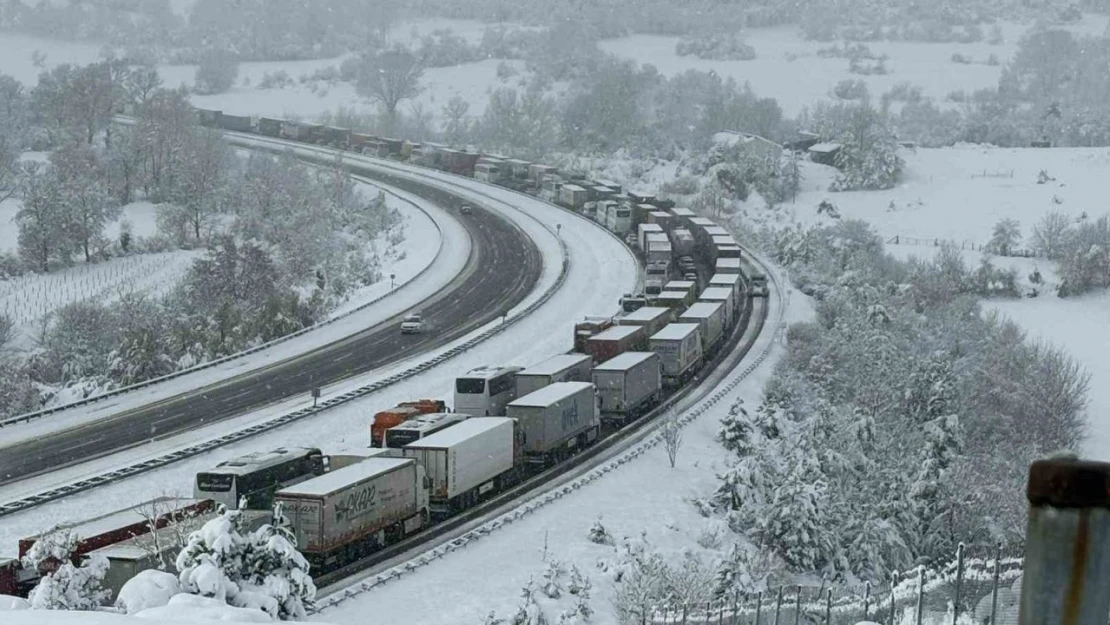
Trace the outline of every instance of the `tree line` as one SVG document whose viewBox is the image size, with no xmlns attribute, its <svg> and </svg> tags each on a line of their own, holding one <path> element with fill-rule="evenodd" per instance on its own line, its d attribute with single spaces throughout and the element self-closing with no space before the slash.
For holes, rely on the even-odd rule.
<svg viewBox="0 0 1110 625">
<path fill-rule="evenodd" d="M 956 249 L 944 249 L 935 259 L 900 261 L 886 254 L 876 233 L 863 222 L 844 220 L 830 226 L 783 230 L 765 239 L 777 262 L 788 268 L 795 285 L 815 298 L 816 320 L 791 325 L 787 333 L 787 350 L 754 409 L 737 402 L 722 421 L 717 439 L 732 454 L 729 466 L 719 474 L 717 490 L 696 503 L 706 516 L 720 516 L 754 543 L 772 570 L 823 574 L 830 578 L 885 579 L 890 572 L 949 558 L 959 543 L 979 539 L 1017 549 L 1022 545 L 1025 507 L 1022 495 L 1028 463 L 1058 449 L 1074 449 L 1083 441 L 1089 375 L 1065 352 L 1029 338 L 1015 323 L 980 309 L 979 297 L 987 294 L 1017 296 L 1016 290 L 999 293 L 1009 274 L 986 263 L 975 270 L 965 266 Z M 738 567 L 754 556 L 737 552 Z"/>
<path fill-rule="evenodd" d="M 181 249 L 204 251 L 188 268 L 181 282 L 156 293 L 125 291 L 108 300 L 88 299 L 59 308 L 33 330 L 34 350 L 15 350 L 15 325 L 6 317 L 0 325 L 0 414 L 9 415 L 36 409 L 66 389 L 80 396 L 108 388 L 140 382 L 263 343 L 316 323 L 355 289 L 379 280 L 381 257 L 397 239 L 371 246 L 369 242 L 398 224 L 398 214 L 384 203 L 384 195 L 365 196 L 345 174 L 341 160 L 328 167 L 310 167 L 287 155 L 237 154 L 217 132 L 197 125 L 185 90 L 162 89 L 156 75 L 109 60 L 84 67 L 62 65 L 42 74 L 39 84 L 28 92 L 10 78 L 0 77 L 1 106 L 13 111 L 20 133 L 5 136 L 4 194 L 18 202 L 19 256 L 3 255 L 0 266 L 7 278 L 29 271 L 54 271 L 79 262 L 98 262 L 122 255 Z M 114 241 L 105 236 L 105 227 L 119 217 L 123 206 L 140 198 L 157 206 L 157 234 L 137 237 L 124 223 Z M 31 147 L 50 152 L 46 162 L 20 160 L 21 151 Z M 112 116 L 125 111 L 134 114 L 131 124 L 111 124 Z"/>
</svg>

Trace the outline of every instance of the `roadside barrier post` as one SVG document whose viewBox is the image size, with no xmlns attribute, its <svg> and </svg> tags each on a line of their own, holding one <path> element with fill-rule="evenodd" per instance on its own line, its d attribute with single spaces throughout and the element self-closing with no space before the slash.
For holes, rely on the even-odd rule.
<svg viewBox="0 0 1110 625">
<path fill-rule="evenodd" d="M 1110 577 L 1110 463 L 1084 461 L 1069 457 L 1036 461 L 1030 467 L 1027 491 L 1029 506 L 1024 567 L 1021 588 L 1019 625 L 1106 625 L 1110 613 L 1110 593 L 1106 592 L 1107 581 Z"/>
</svg>

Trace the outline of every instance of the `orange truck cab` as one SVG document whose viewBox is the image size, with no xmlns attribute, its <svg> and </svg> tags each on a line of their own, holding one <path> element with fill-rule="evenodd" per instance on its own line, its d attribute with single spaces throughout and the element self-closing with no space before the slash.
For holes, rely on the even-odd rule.
<svg viewBox="0 0 1110 625">
<path fill-rule="evenodd" d="M 420 415 L 447 412 L 445 401 L 440 400 L 423 399 L 415 401 L 403 402 L 392 408 L 375 414 L 371 426 L 371 447 L 382 448 L 386 430 L 396 426 Z"/>
</svg>

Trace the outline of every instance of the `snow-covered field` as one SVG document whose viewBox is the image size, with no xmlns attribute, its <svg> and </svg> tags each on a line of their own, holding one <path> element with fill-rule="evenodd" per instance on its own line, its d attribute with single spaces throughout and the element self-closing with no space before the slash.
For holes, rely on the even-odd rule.
<svg viewBox="0 0 1110 625">
<path fill-rule="evenodd" d="M 554 282 L 558 273 L 558 243 L 544 225 L 562 224 L 561 235 L 572 257 L 571 271 L 562 289 L 540 310 L 507 331 L 439 367 L 383 391 L 335 409 L 320 416 L 139 477 L 0 519 L 0 555 L 13 552 L 18 538 L 39 532 L 57 523 L 107 513 L 165 493 L 190 494 L 192 475 L 216 462 L 254 450 L 311 443 L 335 454 L 367 447 L 369 419 L 375 411 L 402 401 L 422 397 L 452 398 L 453 377 L 482 364 L 503 363 L 530 364 L 571 348 L 572 319 L 585 314 L 615 312 L 618 294 L 632 290 L 638 278 L 637 266 L 631 254 L 615 239 L 590 222 L 540 202 L 504 190 L 492 189 L 490 193 L 523 209 L 507 209 L 537 243 L 547 260 L 536 295 Z M 50 475 L 5 487 L 5 501 L 116 466 L 137 462 L 171 448 L 184 446 L 312 403 L 307 397 L 285 402 L 255 414 Z M 398 363 L 323 391 L 325 399 L 370 379 L 378 379 L 413 365 L 413 361 Z M 483 184 L 465 181 L 472 188 L 489 189 Z M 526 306 L 535 296 L 528 297 L 518 308 Z"/>
<path fill-rule="evenodd" d="M 937 249 L 926 242 L 939 239 L 977 247 L 989 242 L 994 224 L 1005 217 L 1019 221 L 1024 237 L 1029 237 L 1035 224 L 1051 210 L 1076 218 L 1085 212 L 1092 220 L 1106 213 L 1106 176 L 1110 169 L 1110 148 L 1007 149 L 979 146 L 960 146 L 942 149 L 919 149 L 916 153 L 903 151 L 907 163 L 906 182 L 888 191 L 840 193 L 826 192 L 833 170 L 817 164 L 804 163 L 803 186 L 796 203 L 786 206 L 800 222 L 811 223 L 829 219 L 816 213 L 818 203 L 826 199 L 835 204 L 842 217 L 864 219 L 873 225 L 886 241 L 897 235 L 901 244 L 888 244 L 887 249 L 900 256 L 930 257 Z M 1090 432 L 1085 455 L 1110 461 L 1110 387 L 1099 383 L 1110 369 L 1110 294 L 1102 293 L 1060 300 L 1051 289 L 1043 289 L 1040 298 L 988 301 L 985 306 L 1005 313 L 1034 335 L 1066 349 L 1093 374 L 1089 395 Z M 995 258 L 995 264 L 1015 267 L 1023 281 L 1036 267 L 1051 285 L 1056 282 L 1051 261 L 1032 258 Z M 970 250 L 963 255 L 970 266 L 977 265 L 982 254 Z M 1042 170 L 1057 180 L 1038 185 L 1038 174 Z M 905 245 L 907 237 L 926 241 L 925 245 Z"/>
<path fill-rule="evenodd" d="M 822 58 L 816 52 L 834 44 L 808 41 L 793 27 L 753 29 L 743 33 L 746 42 L 755 49 L 758 58 L 748 61 L 722 61 L 702 60 L 693 56 L 678 56 L 675 52 L 676 37 L 637 35 L 601 42 L 600 47 L 604 51 L 645 64 L 652 64 L 663 75 L 672 76 L 688 70 L 713 71 L 723 78 L 732 78 L 741 84 L 748 81 L 758 96 L 776 98 L 787 116 L 795 116 L 803 108 L 828 97 L 834 85 L 843 79 L 860 79 L 867 83 L 871 94 L 876 97 L 901 82 L 921 86 L 923 94 L 941 101 L 952 91 L 963 90 L 967 91 L 996 86 L 1002 67 L 1014 54 L 1017 42 L 1027 26 L 1007 24 L 1003 26 L 1004 42 L 997 46 L 985 42 L 969 44 L 951 43 L 877 42 L 866 44 L 875 55 L 887 55 L 888 74 L 864 76 L 849 73 L 849 61 L 843 58 Z M 1102 34 L 1108 19 L 1103 16 L 1088 16 L 1081 24 L 1068 28 L 1079 33 Z M 967 64 L 952 62 L 952 56 L 957 53 L 973 60 Z M 988 65 L 987 61 L 992 54 L 998 58 L 1000 65 Z"/>
</svg>

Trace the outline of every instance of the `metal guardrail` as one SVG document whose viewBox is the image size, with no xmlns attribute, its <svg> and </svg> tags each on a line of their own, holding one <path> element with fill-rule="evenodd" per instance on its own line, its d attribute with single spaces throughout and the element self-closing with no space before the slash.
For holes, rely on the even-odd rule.
<svg viewBox="0 0 1110 625">
<path fill-rule="evenodd" d="M 209 369 L 273 347 L 344 319 L 375 305 L 388 297 L 397 293 L 429 271 L 442 253 L 442 243 L 432 261 L 406 283 L 395 289 L 341 314 L 263 344 L 162 376 L 102 393 L 74 402 L 0 420 L 0 428 L 30 421 L 76 408 L 100 402 L 200 371 Z M 429 217 L 442 237 L 442 229 L 428 213 L 416 203 L 393 194 L 389 193 L 400 201 L 409 204 Z"/>
<path fill-rule="evenodd" d="M 578 478 L 477 527 L 443 544 L 356 584 L 338 591 L 317 602 L 309 612 L 319 613 L 404 576 L 469 545 L 598 480 L 657 446 L 663 441 L 663 433 L 658 431 L 645 441 Z M 783 330 L 785 318 L 785 299 L 779 276 L 769 264 L 751 254 L 755 262 L 759 264 L 774 284 L 778 302 L 778 318 L 772 328 L 774 335 L 757 357 L 740 372 L 697 406 L 683 414 L 677 421 L 678 427 L 684 427 L 707 412 L 725 398 L 757 369 L 770 354 L 775 344 L 775 339 Z M 682 396 L 674 396 L 655 409 L 663 413 L 681 400 Z"/>
<path fill-rule="evenodd" d="M 357 388 L 320 403 L 316 406 L 303 408 L 267 421 L 139 463 L 94 476 L 0 505 L 0 517 L 5 516 L 123 479 L 144 473 L 295 422 L 381 390 L 424 372 L 490 339 L 535 312 L 555 295 L 566 281 L 571 265 L 571 260 L 564 241 L 548 226 L 536 220 L 541 226 L 555 234 L 562 252 L 562 268 L 555 282 L 535 301 L 517 314 L 506 317 L 503 323 L 496 325 L 439 355 L 391 376 Z M 464 189 L 469 193 L 485 197 L 508 206 L 512 205 L 475 189 Z M 439 181 L 443 184 L 458 187 L 458 184 Z"/>
</svg>

